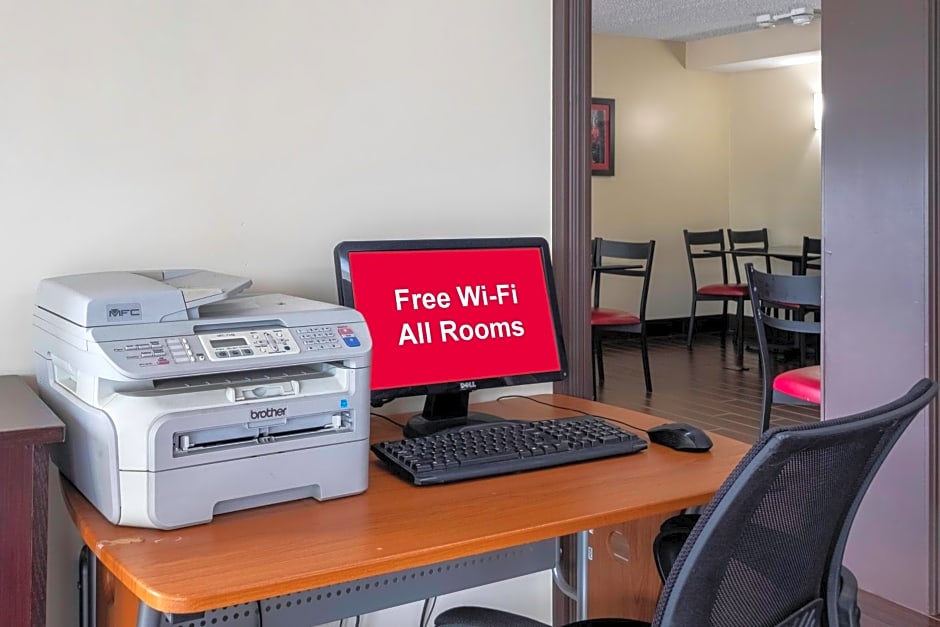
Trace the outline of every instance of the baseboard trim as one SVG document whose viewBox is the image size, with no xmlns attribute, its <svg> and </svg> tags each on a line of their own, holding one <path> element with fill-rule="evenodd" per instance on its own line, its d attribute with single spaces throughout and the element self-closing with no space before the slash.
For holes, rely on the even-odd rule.
<svg viewBox="0 0 940 627">
<path fill-rule="evenodd" d="M 647 319 L 647 336 L 654 336 L 685 335 L 688 331 L 688 316 L 679 318 L 669 318 Z M 722 314 L 717 314 L 696 317 L 696 332 L 720 332 L 722 328 Z M 745 338 L 753 334 L 753 319 L 747 315 L 744 320 Z M 733 329 L 735 322 L 734 315 L 728 315 L 728 326 L 729 330 Z"/>
<path fill-rule="evenodd" d="M 871 624 L 875 627 L 887 626 L 924 627 L 940 627 L 940 619 L 925 615 L 863 590 L 859 590 L 858 597 L 858 603 L 863 615 L 863 624 Z"/>
</svg>

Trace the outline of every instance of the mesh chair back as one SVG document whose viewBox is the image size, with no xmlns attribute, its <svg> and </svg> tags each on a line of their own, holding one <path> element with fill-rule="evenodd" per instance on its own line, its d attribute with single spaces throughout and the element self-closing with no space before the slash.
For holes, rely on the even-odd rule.
<svg viewBox="0 0 940 627">
<path fill-rule="evenodd" d="M 860 502 L 882 462 L 905 428 L 937 393 L 937 384 L 924 378 L 904 396 L 882 407 L 836 420 L 769 430 L 759 439 L 706 508 L 679 555 L 666 582 L 653 625 L 675 627 L 772 627 L 783 624 L 837 626 L 837 604 L 842 557 L 848 533 Z M 807 618 L 797 621 L 793 619 L 802 607 Z M 821 602 L 825 611 L 817 611 Z"/>
</svg>

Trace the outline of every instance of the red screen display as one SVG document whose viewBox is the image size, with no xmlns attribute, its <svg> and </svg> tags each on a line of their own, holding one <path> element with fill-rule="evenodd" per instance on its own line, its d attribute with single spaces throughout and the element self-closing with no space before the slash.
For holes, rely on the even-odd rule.
<svg viewBox="0 0 940 627">
<path fill-rule="evenodd" d="M 551 307 L 539 248 L 495 248 L 491 249 L 367 251 L 349 252 L 349 267 L 355 308 L 363 314 L 373 340 L 372 390 L 380 390 L 558 371 L 561 367 Z"/>
</svg>

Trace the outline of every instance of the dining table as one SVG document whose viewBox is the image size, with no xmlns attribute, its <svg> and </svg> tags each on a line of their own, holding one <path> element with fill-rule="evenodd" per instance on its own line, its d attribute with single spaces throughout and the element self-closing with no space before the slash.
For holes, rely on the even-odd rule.
<svg viewBox="0 0 940 627">
<path fill-rule="evenodd" d="M 791 273 L 795 275 L 805 274 L 802 245 L 774 245 L 766 249 L 745 247 L 733 249 L 706 249 L 706 252 L 741 257 L 766 257 L 772 259 L 778 259 L 791 262 Z M 819 255 L 811 254 L 807 256 L 807 260 L 814 260 L 819 259 Z"/>
</svg>

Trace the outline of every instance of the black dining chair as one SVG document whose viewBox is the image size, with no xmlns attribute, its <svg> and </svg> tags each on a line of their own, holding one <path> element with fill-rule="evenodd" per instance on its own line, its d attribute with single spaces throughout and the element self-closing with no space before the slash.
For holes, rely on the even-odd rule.
<svg viewBox="0 0 940 627">
<path fill-rule="evenodd" d="M 697 305 L 699 301 L 722 301 L 722 317 L 721 338 L 723 346 L 726 339 L 728 303 L 733 301 L 736 305 L 736 355 L 738 367 L 743 367 L 743 307 L 747 294 L 747 286 L 740 282 L 728 283 L 728 267 L 725 249 L 724 232 L 720 229 L 712 231 L 694 232 L 683 230 L 692 287 L 691 311 L 688 326 L 687 347 L 692 348 Z M 714 263 L 716 260 L 720 265 L 721 283 L 713 283 L 700 286 L 697 277 L 697 263 Z"/>
<path fill-rule="evenodd" d="M 639 335 L 646 391 L 651 394 L 652 388 L 646 327 L 646 309 L 652 269 L 655 241 L 641 242 L 627 242 L 596 238 L 592 244 L 593 258 L 592 262 L 593 276 L 593 306 L 591 312 L 592 350 L 592 370 L 595 395 L 598 384 L 604 385 L 603 340 L 612 334 L 621 333 Z M 601 285 L 603 276 L 630 277 L 640 280 L 640 294 L 637 313 L 627 310 L 601 307 Z"/>
<path fill-rule="evenodd" d="M 667 549 L 670 555 L 655 554 L 665 581 L 652 623 L 626 619 L 595 618 L 570 624 L 569 627 L 647 626 L 666 627 L 859 627 L 856 579 L 841 563 L 855 513 L 879 468 L 906 427 L 937 394 L 937 383 L 924 378 L 899 398 L 879 407 L 838 419 L 773 429 L 761 435 L 700 515 L 667 520 L 654 546 L 659 553 Z M 547 627 L 543 623 L 498 610 L 475 607 L 457 607 L 441 613 L 434 622 L 437 627 Z"/>
<path fill-rule="evenodd" d="M 809 270 L 814 270 L 821 271 L 821 255 L 822 253 L 821 238 L 816 238 L 803 236 L 801 266 L 804 274 Z"/>
<path fill-rule="evenodd" d="M 821 369 L 820 365 L 800 367 L 776 374 L 767 333 L 772 329 L 797 335 L 798 343 L 801 350 L 801 364 L 805 364 L 806 335 L 813 339 L 819 338 L 821 327 L 818 312 L 821 302 L 821 279 L 819 275 L 787 275 L 762 273 L 749 263 L 745 267 L 759 347 L 762 381 L 762 411 L 760 428 L 762 432 L 769 429 L 772 403 L 787 404 L 819 405 L 821 401 Z M 780 314 L 787 311 L 792 312 L 792 316 L 787 317 Z"/>
<path fill-rule="evenodd" d="M 761 258 L 767 272 L 771 273 L 771 261 L 769 255 L 748 255 L 746 251 L 753 251 L 763 253 L 767 253 L 769 249 L 769 238 L 767 228 L 748 230 L 736 230 L 729 228 L 727 230 L 729 249 L 737 252 L 732 255 L 732 264 L 736 283 L 743 283 L 742 262 L 749 258 Z"/>
</svg>

